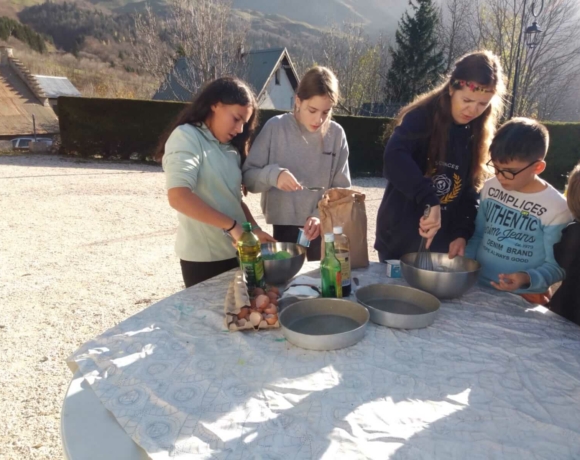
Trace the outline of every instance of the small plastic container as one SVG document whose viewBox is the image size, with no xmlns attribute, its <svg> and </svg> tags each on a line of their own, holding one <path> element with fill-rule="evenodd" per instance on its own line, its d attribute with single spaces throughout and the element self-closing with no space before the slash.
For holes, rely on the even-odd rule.
<svg viewBox="0 0 580 460">
<path fill-rule="evenodd" d="M 310 240 L 308 240 L 304 234 L 304 229 L 302 228 L 299 229 L 297 244 L 302 245 L 300 246 L 307 247 L 307 249 L 310 245 Z"/>
<path fill-rule="evenodd" d="M 392 278 L 401 278 L 400 260 L 388 260 L 386 261 L 387 269 L 387 277 Z"/>
</svg>

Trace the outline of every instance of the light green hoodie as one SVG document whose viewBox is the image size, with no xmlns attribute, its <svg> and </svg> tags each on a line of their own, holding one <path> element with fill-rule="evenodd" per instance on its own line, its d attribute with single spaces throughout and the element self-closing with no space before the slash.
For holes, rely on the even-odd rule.
<svg viewBox="0 0 580 460">
<path fill-rule="evenodd" d="M 220 143 L 206 126 L 196 127 L 186 123 L 175 129 L 166 142 L 162 165 L 166 178 L 166 188 L 187 187 L 208 205 L 241 223 L 246 220 L 241 204 L 242 197 L 241 190 L 241 156 L 233 145 Z M 178 228 L 175 248 L 177 256 L 182 260 L 197 262 L 208 262 L 226 260 L 236 256 L 236 252 L 229 238 L 225 236 L 222 229 L 190 218 L 178 212 Z"/>
</svg>

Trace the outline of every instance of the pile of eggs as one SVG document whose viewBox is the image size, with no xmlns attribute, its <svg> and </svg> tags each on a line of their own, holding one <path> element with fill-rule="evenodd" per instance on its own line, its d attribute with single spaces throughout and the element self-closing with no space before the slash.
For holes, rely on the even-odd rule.
<svg viewBox="0 0 580 460">
<path fill-rule="evenodd" d="M 236 323 L 239 328 L 246 328 L 248 322 L 255 328 L 266 326 L 274 326 L 278 321 L 278 301 L 280 297 L 279 289 L 275 287 L 269 287 L 265 290 L 259 287 L 254 289 L 250 296 L 250 305 L 242 307 L 237 315 L 237 319 Z"/>
</svg>

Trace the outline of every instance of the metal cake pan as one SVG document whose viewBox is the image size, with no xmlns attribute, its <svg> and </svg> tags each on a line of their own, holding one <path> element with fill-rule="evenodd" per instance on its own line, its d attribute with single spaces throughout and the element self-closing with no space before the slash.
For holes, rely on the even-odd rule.
<svg viewBox="0 0 580 460">
<path fill-rule="evenodd" d="M 368 310 L 363 306 L 349 300 L 325 298 L 317 298 L 298 301 L 287 306 L 280 313 L 279 320 L 283 334 L 290 343 L 302 348 L 319 351 L 328 350 L 334 350 L 351 346 L 360 341 L 364 336 L 370 315 Z"/>
<path fill-rule="evenodd" d="M 433 323 L 440 307 L 440 302 L 435 296 L 417 289 L 405 286 L 382 284 L 374 284 L 358 289 L 355 294 L 357 301 L 369 310 L 371 321 L 387 327 L 401 329 L 415 329 L 427 327 Z"/>
</svg>

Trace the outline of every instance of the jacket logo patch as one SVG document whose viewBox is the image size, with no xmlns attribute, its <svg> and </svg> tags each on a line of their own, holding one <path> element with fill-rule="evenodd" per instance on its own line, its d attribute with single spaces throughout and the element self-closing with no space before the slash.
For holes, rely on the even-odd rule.
<svg viewBox="0 0 580 460">
<path fill-rule="evenodd" d="M 462 179 L 458 174 L 454 173 L 453 176 L 453 180 L 445 175 L 438 175 L 433 178 L 433 182 L 437 191 L 437 194 L 440 199 L 440 204 L 449 204 L 458 197 L 461 191 L 462 187 Z"/>
</svg>

